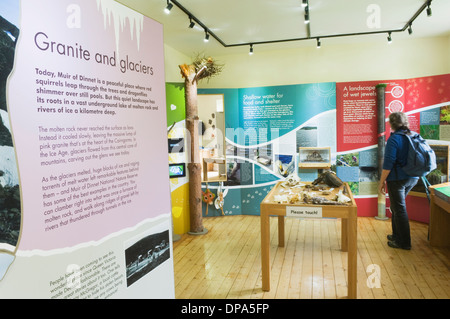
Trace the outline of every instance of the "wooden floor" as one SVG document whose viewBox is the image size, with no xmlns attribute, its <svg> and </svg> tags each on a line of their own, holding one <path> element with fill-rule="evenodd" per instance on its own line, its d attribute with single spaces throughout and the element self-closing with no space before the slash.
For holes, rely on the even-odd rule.
<svg viewBox="0 0 450 319">
<path fill-rule="evenodd" d="M 178 299 L 243 298 L 270 298 L 283 299 L 298 298 L 302 299 L 347 298 L 347 253 L 340 251 L 340 219 L 323 219 L 305 220 L 287 217 L 285 225 L 286 238 L 285 247 L 281 248 L 277 247 L 277 218 L 271 218 L 271 291 L 263 292 L 261 287 L 260 227 L 259 216 L 225 216 L 204 218 L 202 223 L 209 233 L 200 236 L 184 235 L 174 245 L 175 294 Z M 450 249 L 437 249 L 430 246 L 427 239 L 428 225 L 411 221 L 412 250 L 408 251 L 387 247 L 386 235 L 391 232 L 391 222 L 377 220 L 371 217 L 358 217 L 357 297 L 365 299 L 433 299 L 450 298 Z"/>
</svg>

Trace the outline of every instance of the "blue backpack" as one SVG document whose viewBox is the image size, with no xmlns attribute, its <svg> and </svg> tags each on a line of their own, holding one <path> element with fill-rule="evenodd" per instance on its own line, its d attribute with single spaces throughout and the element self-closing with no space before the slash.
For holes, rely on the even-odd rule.
<svg viewBox="0 0 450 319">
<path fill-rule="evenodd" d="M 409 142 L 407 161 L 405 166 L 401 167 L 404 172 L 409 175 L 413 177 L 422 177 L 427 175 L 433 170 L 437 168 L 436 160 L 436 156 L 433 150 L 423 138 L 418 133 L 411 131 L 411 135 L 405 134 L 403 131 L 394 132 L 397 134 L 403 135 L 407 137 Z"/>
</svg>

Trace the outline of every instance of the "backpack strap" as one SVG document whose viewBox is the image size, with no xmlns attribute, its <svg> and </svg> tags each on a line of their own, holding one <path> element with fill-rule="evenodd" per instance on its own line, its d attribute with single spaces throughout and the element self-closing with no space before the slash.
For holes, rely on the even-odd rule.
<svg viewBox="0 0 450 319">
<path fill-rule="evenodd" d="M 392 133 L 395 134 L 405 136 L 408 141 L 409 144 L 413 146 L 410 136 L 406 132 L 402 130 L 399 130 Z M 398 168 L 400 167 L 398 162 L 397 160 L 394 164 L 393 170 L 394 168 L 395 170 L 395 175 L 398 180 Z M 411 135 L 416 134 L 418 133 L 411 131 Z"/>
<path fill-rule="evenodd" d="M 425 176 L 422 176 L 421 179 L 424 185 L 426 194 L 427 197 L 429 202 L 431 202 L 429 188 L 429 186 L 431 186 L 430 182 L 429 182 Z"/>
</svg>

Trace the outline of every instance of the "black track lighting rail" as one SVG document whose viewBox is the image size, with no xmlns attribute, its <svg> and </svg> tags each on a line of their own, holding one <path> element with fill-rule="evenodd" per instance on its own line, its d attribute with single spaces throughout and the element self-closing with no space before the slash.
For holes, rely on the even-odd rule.
<svg viewBox="0 0 450 319">
<path fill-rule="evenodd" d="M 195 22 L 204 29 L 205 33 L 210 35 L 224 47 L 252 46 L 256 45 L 280 43 L 285 42 L 304 41 L 304 40 L 332 38 L 355 36 L 360 36 L 380 34 L 388 34 L 404 32 L 406 30 L 411 27 L 416 18 L 425 10 L 431 10 L 430 7 L 432 0 L 428 0 L 422 5 L 408 22 L 401 29 L 379 30 L 375 31 L 338 34 L 328 35 L 312 36 L 310 30 L 310 23 L 305 24 L 307 35 L 306 37 L 284 39 L 263 41 L 259 41 L 243 43 L 237 43 L 227 44 L 187 9 L 176 0 L 167 0 L 172 3 L 187 15 L 190 20 Z M 309 20 L 311 21 L 311 17 L 309 9 L 309 1 L 307 1 L 307 6 L 305 9 L 305 14 L 307 13 Z"/>
<path fill-rule="evenodd" d="M 183 6 L 177 1 L 175 0 L 170 0 L 173 4 L 186 14 L 190 19 L 202 27 L 207 34 L 208 34 L 218 41 L 222 46 L 226 47 L 230 46 L 225 43 L 215 34 L 205 25 L 196 17 Z"/>
</svg>

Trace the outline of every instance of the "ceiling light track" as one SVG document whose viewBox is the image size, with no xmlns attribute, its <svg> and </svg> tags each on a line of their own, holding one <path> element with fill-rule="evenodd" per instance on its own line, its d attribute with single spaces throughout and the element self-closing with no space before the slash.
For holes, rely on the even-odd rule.
<svg viewBox="0 0 450 319">
<path fill-rule="evenodd" d="M 301 41 L 310 40 L 315 40 L 318 38 L 322 39 L 329 38 L 349 37 L 352 36 L 360 36 L 380 34 L 384 34 L 397 32 L 399 33 L 404 31 L 402 30 L 386 30 L 382 31 L 365 32 L 357 33 L 340 34 L 334 35 L 322 35 L 319 37 L 310 37 L 296 38 L 288 39 L 272 40 L 255 42 L 249 43 L 245 43 L 227 44 L 225 47 L 247 46 L 251 44 L 256 45 L 269 44 L 287 42 Z"/>
<path fill-rule="evenodd" d="M 221 44 L 223 45 L 221 46 L 227 47 L 227 44 L 225 43 L 216 35 L 205 25 L 196 17 L 176 0 L 170 0 L 173 4 L 186 14 L 190 19 L 191 23 L 194 22 L 196 23 L 204 29 L 205 33 L 211 36 Z M 250 44 L 245 44 L 248 45 Z"/>
<path fill-rule="evenodd" d="M 403 31 L 410 27 L 417 17 L 425 10 L 427 10 L 427 16 L 428 14 L 428 8 L 430 8 L 432 0 L 428 0 L 430 1 L 425 2 L 421 7 L 408 22 L 407 22 L 402 30 Z"/>
<path fill-rule="evenodd" d="M 211 36 L 224 47 L 250 46 L 253 52 L 253 45 L 271 44 L 278 43 L 299 41 L 319 39 L 317 36 L 311 36 L 310 31 L 310 23 L 306 23 L 307 33 L 307 37 L 273 40 L 254 42 L 243 43 L 227 44 L 223 41 L 213 32 L 187 9 L 176 0 L 167 0 L 167 4 L 173 4 L 187 15 L 191 23 L 190 26 L 194 22 L 203 28 L 207 37 Z M 379 31 L 361 32 L 330 35 L 320 35 L 320 39 L 345 37 L 354 36 L 362 36 L 388 33 L 390 38 L 391 33 L 399 33 L 411 30 L 411 26 L 414 21 L 423 11 L 427 10 L 427 16 L 431 16 L 431 4 L 432 0 L 428 0 L 423 4 L 410 20 L 406 23 L 402 29 L 386 30 Z M 301 1 L 305 11 L 305 18 L 309 18 L 311 22 L 309 11 L 309 0 Z"/>
</svg>

